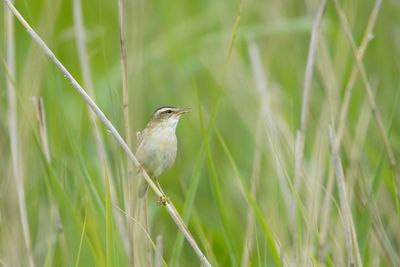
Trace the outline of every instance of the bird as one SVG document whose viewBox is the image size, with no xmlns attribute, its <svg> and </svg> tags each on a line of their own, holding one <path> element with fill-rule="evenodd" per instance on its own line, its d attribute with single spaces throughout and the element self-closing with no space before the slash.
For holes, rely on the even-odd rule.
<svg viewBox="0 0 400 267">
<path fill-rule="evenodd" d="M 190 108 L 182 108 L 170 106 L 163 106 L 156 109 L 153 113 L 150 120 L 144 129 L 136 134 L 137 140 L 136 158 L 147 173 L 149 177 L 156 180 L 158 186 L 160 187 L 158 183 L 157 178 L 174 164 L 177 152 L 177 144 L 176 129 L 181 115 L 189 112 Z M 148 186 L 147 182 L 142 176 L 138 189 L 138 197 L 142 198 L 145 196 Z M 160 190 L 162 192 L 161 187 Z"/>
</svg>

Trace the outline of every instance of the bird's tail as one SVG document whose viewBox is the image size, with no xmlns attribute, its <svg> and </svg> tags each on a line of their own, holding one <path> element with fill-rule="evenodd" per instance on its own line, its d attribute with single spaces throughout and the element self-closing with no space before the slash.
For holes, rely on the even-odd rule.
<svg viewBox="0 0 400 267">
<path fill-rule="evenodd" d="M 147 191 L 149 185 L 148 184 L 146 180 L 142 177 L 141 176 L 141 180 L 138 188 L 138 196 L 139 198 L 143 198 L 145 195 Z"/>
</svg>

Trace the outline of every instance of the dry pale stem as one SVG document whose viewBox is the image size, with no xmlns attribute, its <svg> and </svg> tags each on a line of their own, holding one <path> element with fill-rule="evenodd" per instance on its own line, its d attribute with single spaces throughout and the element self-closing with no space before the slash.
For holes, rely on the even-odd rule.
<svg viewBox="0 0 400 267">
<path fill-rule="evenodd" d="M 351 100 L 353 89 L 359 70 L 356 63 L 353 67 L 350 77 L 346 85 L 344 98 L 340 112 L 339 118 L 339 122 L 337 132 L 337 144 L 340 146 L 344 131 L 346 122 L 347 115 Z M 381 5 L 382 0 L 377 0 L 369 18 L 360 46 L 356 54 L 357 61 L 362 62 L 362 58 L 363 58 L 367 47 L 369 42 L 372 38 L 373 34 L 372 34 L 377 18 Z"/>
<path fill-rule="evenodd" d="M 354 253 L 357 261 L 357 266 L 363 266 L 362 263 L 357 241 L 354 224 L 353 218 L 351 212 L 350 206 L 348 200 L 345 181 L 344 176 L 342 164 L 339 156 L 336 142 L 336 138 L 334 130 L 330 128 L 329 134 L 332 153 L 332 162 L 334 170 L 337 178 L 337 182 L 339 194 L 340 205 L 343 222 L 345 230 L 345 238 L 348 257 L 348 266 L 354 266 L 355 262 L 354 257 Z"/>
<path fill-rule="evenodd" d="M 304 81 L 300 128 L 297 133 L 295 147 L 295 166 L 294 189 L 296 194 L 300 194 L 301 180 L 303 169 L 304 145 L 309 112 L 312 87 L 313 74 L 318 43 L 323 16 L 326 6 L 327 1 L 325 0 L 321 3 L 314 19 L 310 42 Z M 297 229 L 296 217 L 297 219 L 296 203 L 293 202 L 291 218 L 292 234 L 295 242 L 297 242 Z M 297 253 L 301 255 L 299 247 Z"/>
<path fill-rule="evenodd" d="M 48 139 L 47 130 L 47 126 L 45 112 L 43 101 L 43 97 L 32 97 L 32 101 L 33 101 L 36 108 L 36 114 L 37 124 L 42 145 L 42 149 L 47 161 L 50 163 L 51 162 L 51 158 Z"/>
<path fill-rule="evenodd" d="M 363 64 L 358 56 L 357 50 L 354 39 L 351 32 L 349 24 L 345 15 L 339 4 L 338 0 L 334 0 L 335 6 L 340 19 L 341 24 L 344 32 L 347 38 L 354 56 L 356 63 L 356 65 L 360 73 L 362 82 L 374 117 L 382 140 L 389 160 L 389 162 L 394 174 L 397 178 L 396 161 L 392 148 L 389 141 L 383 121 L 376 103 L 372 88 L 370 84 Z"/>
<path fill-rule="evenodd" d="M 163 238 L 160 234 L 156 239 L 156 247 L 155 262 L 154 266 L 157 267 L 162 267 L 163 259 L 162 261 L 163 251 Z"/>
<path fill-rule="evenodd" d="M 282 162 L 285 162 L 283 149 L 279 137 L 279 126 L 277 120 L 277 114 L 273 114 L 273 109 L 271 105 L 271 93 L 268 91 L 272 89 L 267 86 L 267 80 L 265 76 L 263 66 L 262 66 L 260 53 L 257 44 L 250 40 L 249 45 L 249 54 L 252 68 L 257 87 L 257 91 L 261 103 L 264 126 L 268 139 L 269 150 L 272 151 L 271 155 L 273 156 L 276 163 L 276 171 L 278 175 L 278 179 L 287 210 L 290 210 L 293 201 L 286 178 L 284 168 Z"/>
<path fill-rule="evenodd" d="M 349 107 L 351 99 L 353 88 L 357 77 L 358 71 L 357 63 L 353 68 L 349 79 L 346 85 L 344 99 L 340 110 L 339 121 L 336 136 L 337 134 L 337 139 L 336 144 L 338 149 L 340 148 L 342 139 L 344 132 L 346 124 L 346 120 Z M 328 177 L 327 188 L 324 201 L 323 202 L 321 213 L 321 232 L 320 237 L 321 255 L 325 252 L 323 250 L 325 243 L 329 226 L 328 220 L 329 218 L 329 213 L 331 206 L 331 200 L 333 187 L 334 175 L 332 167 L 329 171 Z M 377 0 L 371 13 L 369 17 L 368 21 L 361 44 L 357 53 L 357 57 L 360 62 L 365 54 L 366 49 L 371 38 L 374 27 L 376 23 L 377 16 L 379 12 L 382 0 Z"/>
<path fill-rule="evenodd" d="M 122 103 L 124 127 L 125 132 L 124 134 L 125 140 L 129 147 L 132 147 L 131 130 L 130 121 L 128 81 L 128 65 L 127 61 L 126 40 L 126 32 L 125 28 L 126 16 L 125 12 L 126 8 L 126 0 L 118 0 L 119 29 L 120 43 L 121 68 L 122 74 Z M 131 162 L 127 160 L 126 165 L 126 179 L 124 188 L 126 188 L 125 193 L 125 205 L 127 208 L 128 214 L 133 215 L 135 211 L 134 210 L 133 203 L 135 203 L 134 196 L 133 192 L 136 190 L 132 187 L 133 181 L 133 177 L 134 169 Z M 135 231 L 133 228 L 136 224 L 127 224 L 128 229 L 129 237 L 128 235 L 129 245 L 129 257 L 131 266 L 134 262 L 135 251 L 134 246 L 135 239 L 134 235 Z"/>
<path fill-rule="evenodd" d="M 12 165 L 18 200 L 19 214 L 21 218 L 21 226 L 29 263 L 30 266 L 34 266 L 31 244 L 27 211 L 26 209 L 23 168 L 21 159 L 20 146 L 18 136 L 19 136 L 17 111 L 16 92 L 15 84 L 13 82 L 16 76 L 15 55 L 14 21 L 12 14 L 9 10 L 4 10 L 6 19 L 5 23 L 7 44 L 6 43 L 7 53 L 6 65 L 8 70 L 8 74 L 6 77 L 6 83 L 8 102 L 8 112 L 9 134 L 11 149 Z"/>
</svg>

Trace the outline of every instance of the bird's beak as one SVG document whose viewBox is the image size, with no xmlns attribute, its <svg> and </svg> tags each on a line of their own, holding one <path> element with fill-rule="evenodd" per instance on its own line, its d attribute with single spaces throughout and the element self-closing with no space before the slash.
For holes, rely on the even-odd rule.
<svg viewBox="0 0 400 267">
<path fill-rule="evenodd" d="M 175 113 L 179 116 L 183 114 L 188 113 L 192 110 L 189 108 L 179 108 L 179 110 Z"/>
</svg>

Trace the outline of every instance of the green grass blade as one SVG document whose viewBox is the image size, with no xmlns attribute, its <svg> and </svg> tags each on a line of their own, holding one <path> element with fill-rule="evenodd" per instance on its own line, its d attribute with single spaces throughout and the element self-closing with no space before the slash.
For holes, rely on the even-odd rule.
<svg viewBox="0 0 400 267">
<path fill-rule="evenodd" d="M 105 178 L 106 182 L 105 187 L 106 187 L 105 198 L 105 209 L 106 231 L 106 258 L 107 266 L 115 266 L 114 253 L 113 231 L 113 225 L 111 201 L 110 192 L 109 178 L 107 168 L 105 171 Z"/>
<path fill-rule="evenodd" d="M 201 176 L 201 169 L 203 165 L 205 158 L 204 146 L 202 146 L 198 155 L 194 169 L 192 177 L 190 179 L 190 184 L 188 192 L 185 196 L 186 201 L 185 201 L 183 209 L 182 218 L 186 225 L 188 224 L 190 216 L 194 208 L 194 201 L 196 196 L 199 183 Z M 181 253 L 184 239 L 184 237 L 182 234 L 178 234 L 178 236 L 174 243 L 172 251 L 171 258 L 169 264 L 171 266 L 178 266 L 178 260 Z"/>
<path fill-rule="evenodd" d="M 239 258 L 238 250 L 235 247 L 235 242 L 233 238 L 229 216 L 227 212 L 229 208 L 226 204 L 219 182 L 220 178 L 219 178 L 211 151 L 208 134 L 204 125 L 204 121 L 200 104 L 198 107 L 198 111 L 200 115 L 202 137 L 205 145 L 207 160 L 208 171 L 210 176 L 211 187 L 214 197 L 216 200 L 222 225 L 222 231 L 224 235 L 226 245 L 228 246 L 228 252 L 231 259 L 231 266 L 238 266 Z"/>
<path fill-rule="evenodd" d="M 265 219 L 265 217 L 262 212 L 260 208 L 251 194 L 244 180 L 239 171 L 231 153 L 223 138 L 218 129 L 215 130 L 218 140 L 219 140 L 228 159 L 234 171 L 236 179 L 237 179 L 241 186 L 248 202 L 253 209 L 255 213 L 257 219 L 265 236 L 268 245 L 269 251 L 272 255 L 276 266 L 282 266 L 282 265 L 278 249 L 275 244 L 275 240 L 268 224 Z"/>
</svg>

